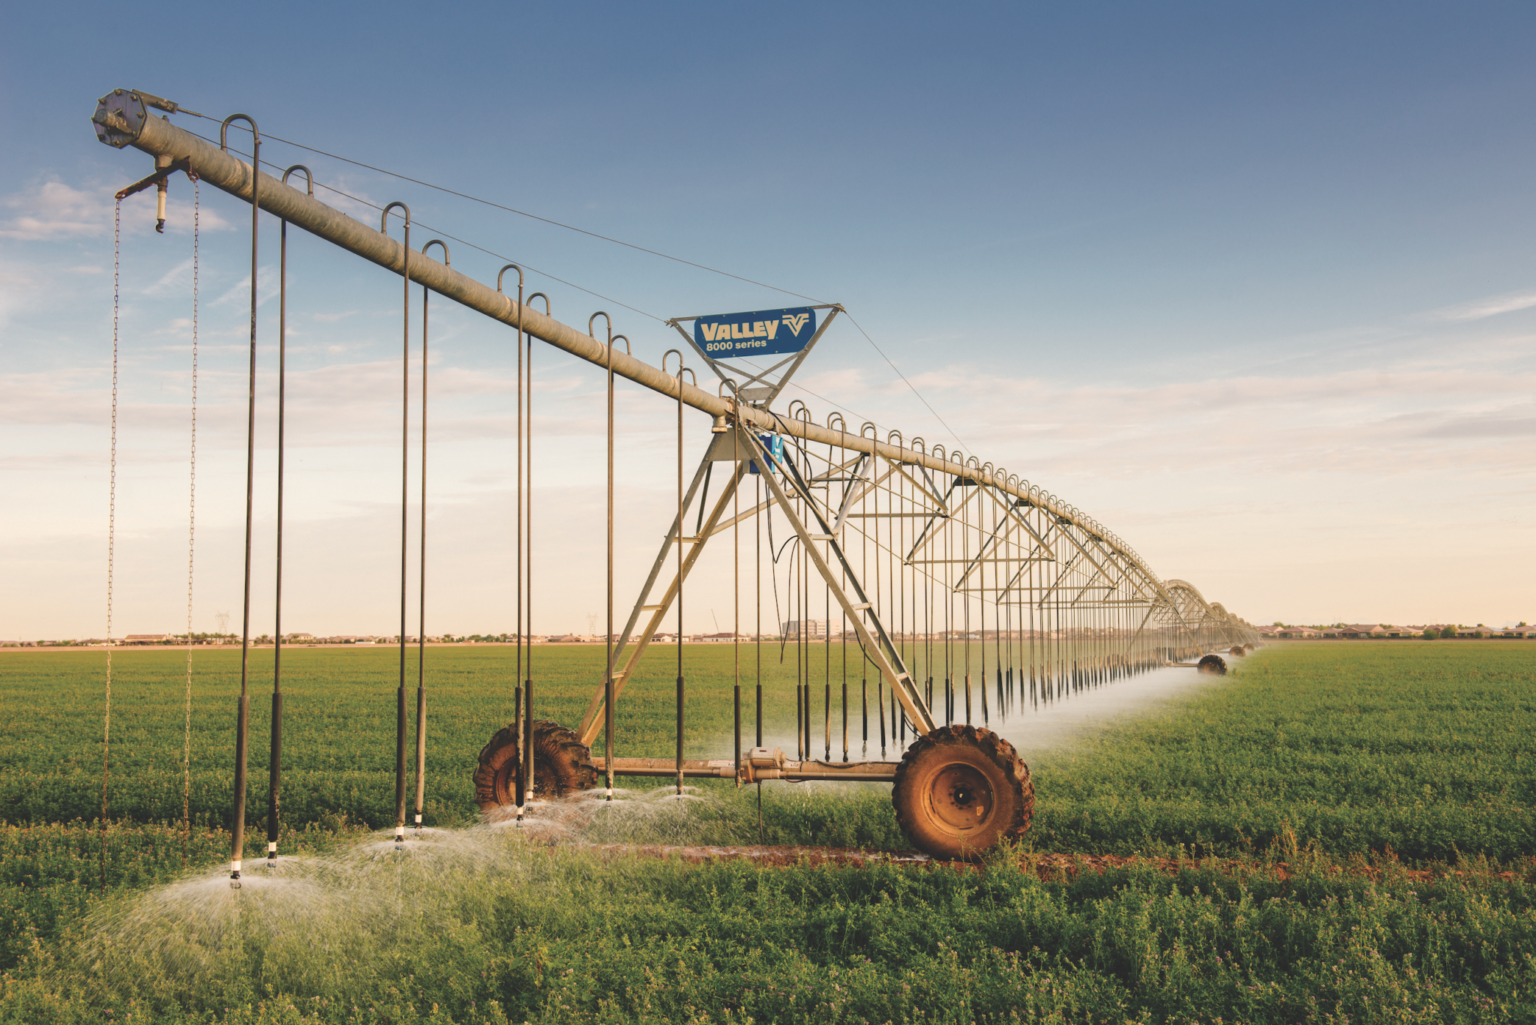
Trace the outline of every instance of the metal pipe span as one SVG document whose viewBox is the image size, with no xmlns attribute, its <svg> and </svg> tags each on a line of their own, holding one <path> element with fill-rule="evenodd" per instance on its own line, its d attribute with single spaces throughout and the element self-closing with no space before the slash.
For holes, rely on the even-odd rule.
<svg viewBox="0 0 1536 1025">
<path fill-rule="evenodd" d="M 741 405 L 687 383 L 619 349 L 610 354 L 606 344 L 526 305 L 519 311 L 516 300 L 412 249 L 408 259 L 409 278 L 467 307 L 515 329 L 521 316 L 522 329 L 551 345 L 606 370 L 610 362 L 615 374 L 714 416 L 734 416 L 760 430 L 877 455 L 947 473 L 962 473 L 1044 508 L 1066 522 L 1093 534 L 1099 543 L 1128 559 L 1167 603 L 1175 604 L 1166 586 L 1140 556 L 1091 518 L 1058 499 L 1020 486 L 997 474 L 894 444 Z M 259 208 L 396 274 L 406 265 L 405 247 L 389 236 L 259 170 Z M 133 147 L 155 157 L 168 157 L 171 164 L 182 162 L 204 182 L 249 203 L 252 199 L 253 169 L 248 163 L 161 118 L 144 115 L 137 126 L 118 117 L 101 140 L 109 145 Z"/>
</svg>

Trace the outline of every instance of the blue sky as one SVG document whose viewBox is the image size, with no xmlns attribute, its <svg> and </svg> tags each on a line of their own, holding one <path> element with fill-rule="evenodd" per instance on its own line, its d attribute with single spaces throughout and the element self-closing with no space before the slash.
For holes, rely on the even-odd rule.
<svg viewBox="0 0 1536 1025">
<path fill-rule="evenodd" d="M 954 430 L 966 449 L 1041 483 L 1107 522 L 1165 576 L 1186 578 L 1252 621 L 1512 621 L 1536 614 L 1523 572 L 1536 554 L 1536 203 L 1533 198 L 1536 11 L 1519 4 L 1185 5 L 459 5 L 430 13 L 412 5 L 264 5 L 253 20 L 238 7 L 132 14 L 113 7 L 12 6 L 0 42 L 0 316 L 0 562 L 12 584 L 0 598 L 0 638 L 100 633 L 105 549 L 106 370 L 110 349 L 111 191 L 147 172 L 148 157 L 98 145 L 85 119 L 111 87 L 143 88 L 210 115 L 250 112 L 264 131 L 821 299 L 842 302 L 947 422 L 941 426 L 862 336 L 844 326 L 829 336 L 801 378 L 819 420 L 832 406 L 938 441 Z M 286 622 L 322 631 L 388 630 L 391 497 L 398 282 L 309 238 L 292 240 L 294 447 L 289 523 L 302 562 Z M 168 234 L 153 235 L 148 197 L 125 204 L 120 630 L 175 628 L 185 617 L 190 193 L 178 180 Z M 494 573 L 509 479 L 503 463 L 509 354 L 504 332 L 440 301 L 434 308 L 435 483 L 429 630 L 506 629 L 506 590 Z M 265 160 L 310 163 L 321 181 L 374 203 L 406 199 L 419 219 L 653 316 L 757 308 L 800 301 L 269 142 Z M 237 607 L 246 221 L 234 200 L 205 190 L 201 206 L 198 626 Z M 549 559 L 595 572 L 585 532 L 601 513 L 598 375 L 550 356 L 543 394 Z M 665 409 L 634 393 L 625 445 L 634 563 L 648 563 L 667 482 Z M 603 307 L 651 360 L 671 344 L 657 321 L 536 275 L 570 324 Z M 583 629 L 601 594 L 578 582 L 548 595 L 545 629 Z M 260 508 L 270 508 L 270 361 L 264 361 Z M 455 245 L 454 266 L 488 280 L 500 262 Z M 263 224 L 263 295 L 270 296 L 278 232 Z M 262 309 L 264 357 L 275 340 L 275 300 Z"/>
</svg>

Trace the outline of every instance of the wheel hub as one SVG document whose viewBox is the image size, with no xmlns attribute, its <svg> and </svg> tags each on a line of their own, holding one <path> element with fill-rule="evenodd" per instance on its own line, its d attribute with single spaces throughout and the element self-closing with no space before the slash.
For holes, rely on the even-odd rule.
<svg viewBox="0 0 1536 1025">
<path fill-rule="evenodd" d="M 968 831 L 984 826 L 995 803 L 990 785 L 983 774 L 969 765 L 955 764 L 944 768 L 934 775 L 929 797 L 934 816 L 947 827 L 959 831 Z"/>
</svg>

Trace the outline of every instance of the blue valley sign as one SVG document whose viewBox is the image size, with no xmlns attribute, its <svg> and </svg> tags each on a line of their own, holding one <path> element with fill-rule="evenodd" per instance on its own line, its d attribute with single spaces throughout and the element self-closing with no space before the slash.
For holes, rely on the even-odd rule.
<svg viewBox="0 0 1536 1025">
<path fill-rule="evenodd" d="M 794 353 L 801 350 L 816 333 L 816 311 L 810 307 L 704 316 L 694 320 L 694 343 L 712 359 Z"/>
</svg>

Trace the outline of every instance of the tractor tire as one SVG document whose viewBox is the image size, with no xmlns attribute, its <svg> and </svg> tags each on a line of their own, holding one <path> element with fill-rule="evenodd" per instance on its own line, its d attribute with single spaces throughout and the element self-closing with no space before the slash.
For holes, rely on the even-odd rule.
<svg viewBox="0 0 1536 1025">
<path fill-rule="evenodd" d="M 588 747 L 581 743 L 575 732 L 548 720 L 534 720 L 533 725 L 533 797 L 546 800 L 565 796 L 571 792 L 590 789 L 597 784 L 597 775 Z M 520 741 L 512 724 L 496 733 L 482 750 L 473 777 L 477 804 L 483 812 L 516 805 L 517 774 L 521 761 L 519 755 Z"/>
<path fill-rule="evenodd" d="M 1022 836 L 1029 828 L 1034 806 L 1034 792 L 1029 770 L 1010 743 L 985 728 L 954 725 L 940 728 L 915 741 L 904 754 L 895 775 L 892 797 L 899 825 L 912 844 L 934 858 L 973 861 L 1001 840 Z"/>
<path fill-rule="evenodd" d="M 1241 646 L 1235 645 L 1230 648 L 1229 653 L 1234 656 L 1242 656 L 1246 654 L 1245 649 Z"/>
<path fill-rule="evenodd" d="M 1220 675 L 1224 676 L 1227 672 L 1226 662 L 1217 654 L 1207 654 L 1198 661 L 1197 672 L 1204 674 Z"/>
</svg>

